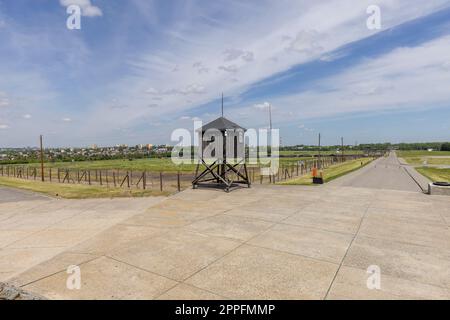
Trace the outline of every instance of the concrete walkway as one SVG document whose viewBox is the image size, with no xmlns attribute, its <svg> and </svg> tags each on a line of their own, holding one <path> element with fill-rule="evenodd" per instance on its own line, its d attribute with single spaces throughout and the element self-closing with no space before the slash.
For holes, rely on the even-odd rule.
<svg viewBox="0 0 450 320">
<path fill-rule="evenodd" d="M 10 188 L 0 186 L 0 204 L 2 203 L 13 202 L 30 201 L 35 200 L 42 200 L 51 199 L 47 197 L 46 196 L 31 192 Z"/>
<path fill-rule="evenodd" d="M 15 276 L 40 263 L 45 261 L 90 238 L 129 217 L 164 199 L 160 197 L 136 199 L 120 199 L 68 200 L 54 199 L 18 190 L 4 188 L 0 189 L 0 199 L 9 199 L 0 203 L 0 282 Z"/>
<path fill-rule="evenodd" d="M 391 152 L 385 159 L 384 157 L 377 160 L 360 170 L 336 180 L 330 183 L 330 185 L 337 186 L 342 186 L 389 190 L 412 191 L 422 191 L 422 183 L 426 191 L 427 187 L 426 178 L 417 173 L 414 169 L 406 164 L 400 162 L 395 153 Z"/>
<path fill-rule="evenodd" d="M 27 291 L 53 299 L 403 299 L 407 298 L 450 299 L 450 197 L 426 196 L 404 171 L 390 158 L 379 161 L 332 184 L 318 187 L 284 186 L 257 186 L 228 193 L 214 190 L 187 190 L 163 201 L 147 199 L 103 200 L 89 200 L 89 204 L 69 201 L 61 208 L 59 202 L 37 202 L 34 207 L 19 202 L 7 221 L 0 221 L 1 229 L 24 231 L 46 225 L 46 229 L 29 234 L 12 234 L 17 240 L 4 242 L 0 254 L 0 271 L 8 282 Z M 81 290 L 67 289 L 67 267 L 78 265 L 81 271 Z M 372 290 L 367 287 L 369 266 L 377 266 L 381 273 L 381 288 Z M 53 228 L 47 225 L 55 216 L 64 217 Z M 383 176 L 390 190 L 382 189 Z M 96 228 L 92 233 L 84 235 L 90 228 Z M 72 219 L 70 224 L 63 219 Z"/>
</svg>

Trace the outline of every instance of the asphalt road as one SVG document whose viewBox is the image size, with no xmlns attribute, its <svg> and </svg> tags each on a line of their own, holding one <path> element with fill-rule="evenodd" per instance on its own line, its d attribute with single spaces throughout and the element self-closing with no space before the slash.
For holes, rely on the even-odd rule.
<svg viewBox="0 0 450 320">
<path fill-rule="evenodd" d="M 393 151 L 388 157 L 379 159 L 373 162 L 364 168 L 353 173 L 331 182 L 333 186 L 343 186 L 390 190 L 411 191 L 417 191 L 421 192 L 422 190 L 414 180 L 400 163 L 395 153 Z"/>
<path fill-rule="evenodd" d="M 45 196 L 42 196 L 38 194 L 21 190 L 3 187 L 0 187 L 0 203 L 14 202 L 23 201 L 42 200 L 49 199 Z"/>
</svg>

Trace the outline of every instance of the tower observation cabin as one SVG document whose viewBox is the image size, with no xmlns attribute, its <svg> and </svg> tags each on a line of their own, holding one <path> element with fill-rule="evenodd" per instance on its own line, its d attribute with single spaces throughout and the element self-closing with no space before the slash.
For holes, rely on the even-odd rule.
<svg viewBox="0 0 450 320">
<path fill-rule="evenodd" d="M 243 185 L 250 187 L 251 184 L 249 178 L 245 158 L 245 135 L 246 129 L 231 121 L 223 117 L 223 102 L 222 105 L 222 116 L 198 129 L 195 131 L 199 135 L 198 160 L 195 177 L 192 183 L 194 189 L 201 186 L 216 187 L 221 188 L 228 192 L 233 188 Z"/>
</svg>

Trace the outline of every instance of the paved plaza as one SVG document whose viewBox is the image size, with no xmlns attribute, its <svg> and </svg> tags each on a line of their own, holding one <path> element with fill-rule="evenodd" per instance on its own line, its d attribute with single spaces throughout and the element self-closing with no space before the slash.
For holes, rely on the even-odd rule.
<svg viewBox="0 0 450 320">
<path fill-rule="evenodd" d="M 329 184 L 317 187 L 268 185 L 236 190 L 230 193 L 209 189 L 187 190 L 168 198 L 155 198 L 103 200 L 59 200 L 27 195 L 22 201 L 12 194 L 13 202 L 6 195 L 0 203 L 0 280 L 29 292 L 51 299 L 420 299 L 450 299 L 450 197 L 427 196 L 393 154 Z M 73 264 L 81 269 L 81 289 L 67 289 L 67 268 Z M 381 273 L 380 289 L 369 289 L 366 282 L 371 275 L 367 271 L 370 266 L 377 266 Z"/>
</svg>

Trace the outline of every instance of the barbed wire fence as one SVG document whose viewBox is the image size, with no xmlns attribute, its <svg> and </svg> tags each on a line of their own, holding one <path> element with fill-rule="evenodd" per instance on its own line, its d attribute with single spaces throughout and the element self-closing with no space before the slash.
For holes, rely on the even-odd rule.
<svg viewBox="0 0 450 320">
<path fill-rule="evenodd" d="M 0 165 L 0 176 L 19 179 L 41 181 L 42 174 L 44 177 L 44 183 L 77 184 L 96 186 L 100 186 L 108 188 L 119 188 L 136 189 L 174 192 L 178 192 L 191 186 L 191 183 L 194 177 L 194 172 L 152 171 L 112 169 L 84 169 L 64 168 L 44 167 L 43 174 L 40 167 L 25 165 Z M 325 169 L 333 165 L 347 161 L 365 157 L 357 155 L 347 155 L 345 156 L 325 156 L 318 159 L 309 159 L 286 163 L 281 162 L 277 171 L 272 175 L 261 175 L 263 166 L 257 165 L 249 165 L 248 170 L 249 178 L 252 184 L 274 184 L 278 182 L 285 181 L 310 174 L 313 168 Z"/>
</svg>

